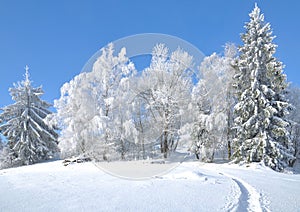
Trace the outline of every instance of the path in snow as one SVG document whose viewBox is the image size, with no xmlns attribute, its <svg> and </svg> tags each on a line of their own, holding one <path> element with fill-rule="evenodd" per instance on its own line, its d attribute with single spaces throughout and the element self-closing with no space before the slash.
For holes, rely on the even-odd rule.
<svg viewBox="0 0 300 212">
<path fill-rule="evenodd" d="M 204 168 L 214 169 L 225 174 L 225 173 L 238 180 L 245 182 L 252 187 L 252 190 L 256 190 L 257 195 L 256 196 L 257 203 L 259 199 L 261 211 L 273 211 L 277 212 L 284 211 L 299 211 L 300 205 L 300 174 L 295 174 L 279 173 L 272 170 L 271 169 L 260 164 L 250 164 L 244 166 L 240 166 L 236 164 L 212 164 L 206 165 L 205 163 Z M 249 190 L 247 186 L 245 186 L 247 190 Z"/>
<path fill-rule="evenodd" d="M 232 178 L 232 179 L 238 186 L 241 192 L 241 194 L 239 198 L 239 202 L 238 204 L 237 211 L 246 211 L 244 210 L 257 212 L 259 211 L 262 211 L 262 205 L 260 199 L 260 198 L 262 195 L 253 187 L 251 185 L 240 179 L 234 178 Z"/>
<path fill-rule="evenodd" d="M 221 175 L 224 175 L 232 179 L 236 186 L 239 190 L 238 195 L 232 195 L 238 198 L 238 203 L 229 205 L 232 207 L 226 207 L 232 211 L 282 211 L 287 208 L 291 208 L 283 204 L 283 199 L 298 198 L 295 196 L 295 191 L 297 191 L 297 187 L 291 190 L 280 189 L 281 185 L 279 184 L 283 183 L 285 178 L 289 179 L 289 181 L 293 181 L 293 185 L 295 182 L 295 187 L 298 182 L 298 177 L 294 175 L 288 175 L 280 173 L 275 172 L 267 168 L 262 167 L 258 165 L 253 164 L 252 167 L 224 164 L 211 164 L 211 167 L 207 167 L 210 169 L 214 169 L 222 172 Z M 274 188 L 279 187 L 281 198 L 274 198 L 273 195 L 277 197 L 276 192 L 271 192 Z M 286 211 L 293 211 L 298 206 L 293 206 L 291 210 Z M 284 195 L 287 195 L 287 198 L 284 198 Z M 278 202 L 281 207 L 278 207 Z M 276 177 L 279 175 L 281 177 Z"/>
<path fill-rule="evenodd" d="M 238 186 L 240 188 L 241 194 L 239 198 L 238 205 L 236 209 L 238 211 L 245 211 L 248 207 L 249 209 L 249 205 L 248 203 L 249 197 L 250 195 L 248 191 L 243 184 L 239 181 L 235 179 L 232 179 Z"/>
<path fill-rule="evenodd" d="M 260 202 L 260 198 L 261 194 L 253 187 L 249 184 L 244 181 L 233 176 L 228 174 L 220 173 L 218 173 L 225 176 L 231 179 L 238 187 L 240 191 L 240 195 L 238 201 L 238 203 L 230 208 L 230 210 L 241 211 L 253 211 L 255 212 L 262 211 L 261 203 Z"/>
<path fill-rule="evenodd" d="M 264 202 L 261 197 L 265 195 L 259 192 L 252 186 L 248 183 L 242 179 L 236 176 L 236 173 L 232 174 L 234 173 L 229 174 L 227 171 L 222 168 L 222 165 L 212 164 L 211 163 L 209 167 L 206 163 L 203 168 L 203 165 L 201 168 L 217 171 L 220 171 L 220 167 L 221 168 L 221 172 L 219 172 L 219 174 L 228 178 L 236 185 L 232 189 L 231 194 L 232 195 L 228 196 L 228 200 L 230 203 L 223 209 L 230 211 L 254 211 L 256 212 L 263 211 L 262 207 L 263 208 L 267 211 L 268 211 L 268 207 L 264 204 Z"/>
</svg>

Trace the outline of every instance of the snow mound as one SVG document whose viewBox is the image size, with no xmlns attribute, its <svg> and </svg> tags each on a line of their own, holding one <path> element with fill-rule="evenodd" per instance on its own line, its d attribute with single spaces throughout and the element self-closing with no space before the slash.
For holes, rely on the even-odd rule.
<svg viewBox="0 0 300 212">
<path fill-rule="evenodd" d="M 205 175 L 200 172 L 194 171 L 185 171 L 183 172 L 175 173 L 171 173 L 166 175 L 162 177 L 163 179 L 174 180 L 198 180 L 204 182 L 209 180 L 210 179 L 209 177 Z"/>
</svg>

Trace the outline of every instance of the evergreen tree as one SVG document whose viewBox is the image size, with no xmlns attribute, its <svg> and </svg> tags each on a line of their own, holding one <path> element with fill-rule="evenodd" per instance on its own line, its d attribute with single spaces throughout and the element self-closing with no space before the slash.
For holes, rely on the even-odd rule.
<svg viewBox="0 0 300 212">
<path fill-rule="evenodd" d="M 246 33 L 242 34 L 243 46 L 239 48 L 240 54 L 236 64 L 237 72 L 236 79 L 236 83 L 238 103 L 235 106 L 235 122 L 236 126 L 235 145 L 235 150 L 233 157 L 235 161 L 254 162 L 261 162 L 275 170 L 279 171 L 294 161 L 293 152 L 290 135 L 290 123 L 286 118 L 289 106 L 285 98 L 286 88 L 287 87 L 286 76 L 283 72 L 283 65 L 274 56 L 277 46 L 271 42 L 274 38 L 269 23 L 264 22 L 264 15 L 260 13 L 260 9 L 256 5 L 254 9 L 250 14 L 250 22 L 245 25 Z"/>
<path fill-rule="evenodd" d="M 8 140 L 9 151 L 5 162 L 7 166 L 26 165 L 35 163 L 39 161 L 51 158 L 57 151 L 57 134 L 52 127 L 48 126 L 43 120 L 47 115 L 51 113 L 48 109 L 51 105 L 39 98 L 44 93 L 41 87 L 33 88 L 29 77 L 28 66 L 25 67 L 26 72 L 24 80 L 13 85 L 15 86 L 9 89 L 11 96 L 15 103 L 2 108 L 3 112 L 0 116 L 1 124 L 0 131 Z"/>
</svg>

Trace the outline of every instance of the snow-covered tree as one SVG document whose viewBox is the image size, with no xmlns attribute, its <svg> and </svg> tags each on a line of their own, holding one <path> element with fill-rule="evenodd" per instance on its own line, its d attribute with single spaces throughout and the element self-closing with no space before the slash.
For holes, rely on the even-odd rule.
<svg viewBox="0 0 300 212">
<path fill-rule="evenodd" d="M 159 44 L 154 47 L 152 54 L 152 58 L 150 66 L 143 71 L 141 79 L 141 83 L 138 94 L 139 99 L 143 101 L 144 111 L 148 116 L 147 122 L 150 123 L 150 127 L 155 128 L 157 134 L 156 138 L 159 142 L 161 152 L 166 159 L 168 153 L 176 149 L 179 137 L 178 131 L 184 122 L 184 114 L 187 109 L 190 98 L 190 94 L 192 86 L 192 64 L 193 58 L 186 52 L 180 49 L 178 49 L 170 54 L 168 48 L 163 44 Z"/>
<path fill-rule="evenodd" d="M 115 87 L 114 94 L 113 93 L 114 103 L 111 109 L 112 113 L 111 124 L 111 134 L 114 134 L 111 137 L 116 148 L 116 151 L 120 154 L 122 161 L 129 157 L 135 157 L 135 148 L 138 143 L 138 139 L 136 130 L 134 126 L 133 115 L 133 111 L 132 102 L 133 104 L 135 94 L 132 92 L 131 88 L 135 82 L 133 81 L 134 77 L 135 79 L 136 71 L 132 62 L 127 61 L 127 66 L 122 67 L 128 71 L 122 73 L 121 77 Z"/>
<path fill-rule="evenodd" d="M 3 143 L 1 140 L 0 147 L 1 145 L 0 150 L 0 169 L 4 168 L 8 168 L 12 166 L 12 164 L 11 164 L 9 159 L 10 153 L 11 152 L 9 147 L 7 143 Z M 16 165 L 18 164 L 13 164 Z"/>
<path fill-rule="evenodd" d="M 123 115 L 119 107 L 121 104 L 119 99 L 123 97 L 120 91 L 121 87 L 125 89 L 126 79 L 134 70 L 134 66 L 130 62 L 126 56 L 126 49 L 124 48 L 115 56 L 113 44 L 109 44 L 108 46 L 102 49 L 102 53 L 94 64 L 92 70 L 89 72 L 79 74 L 72 80 L 61 87 L 61 98 L 55 101 L 55 106 L 58 112 L 53 117 L 49 117 L 50 122 L 54 121 L 62 128 L 59 146 L 62 152 L 62 157 L 77 156 L 81 154 L 91 155 L 99 160 L 102 159 L 107 160 L 113 158 L 112 154 L 116 154 L 123 149 L 120 137 L 120 126 L 125 120 L 120 119 L 120 115 Z"/>
<path fill-rule="evenodd" d="M 232 90 L 232 81 L 234 70 L 231 63 L 236 54 L 235 46 L 227 43 L 224 56 L 222 57 L 214 53 L 210 56 L 205 58 L 200 67 L 200 80 L 195 86 L 192 93 L 193 112 L 194 116 L 192 134 L 193 144 L 192 151 L 196 153 L 197 158 L 201 158 L 205 161 L 212 161 L 216 151 L 221 152 L 223 156 L 228 152 L 228 156 L 230 157 L 231 148 L 230 147 L 231 142 L 230 139 L 231 132 L 230 131 L 232 121 L 231 120 L 231 113 L 233 105 Z"/>
<path fill-rule="evenodd" d="M 225 86 L 226 92 L 225 90 L 226 96 L 224 110 L 226 114 L 226 119 L 227 125 L 225 128 L 226 133 L 227 151 L 228 159 L 231 159 L 232 151 L 232 145 L 233 133 L 232 129 L 234 124 L 233 121 L 233 108 L 237 101 L 235 97 L 234 92 L 233 82 L 235 73 L 235 69 L 233 65 L 235 60 L 237 56 L 237 47 L 233 44 L 228 42 L 225 46 L 225 52 L 223 60 L 223 67 L 225 68 L 224 72 L 223 81 Z"/>
<path fill-rule="evenodd" d="M 4 153 L 3 148 L 4 150 L 4 144 L 1 137 L 0 138 L 0 167 L 1 169 L 1 165 L 4 159 L 3 160 Z"/>
<path fill-rule="evenodd" d="M 283 65 L 274 56 L 277 46 L 272 43 L 273 39 L 272 32 L 269 23 L 264 22 L 264 16 L 256 5 L 254 9 L 250 14 L 250 22 L 245 25 L 246 31 L 241 37 L 243 41 L 244 45 L 239 48 L 240 55 L 236 64 L 237 73 L 235 77 L 236 81 L 237 94 L 238 102 L 235 106 L 235 123 L 236 127 L 235 144 L 235 150 L 233 157 L 235 161 L 254 162 L 261 162 L 275 170 L 280 170 L 289 165 L 294 161 L 292 145 L 290 135 L 290 124 L 286 117 L 289 105 L 285 98 L 286 88 L 287 87 L 286 76 L 283 72 Z"/>
<path fill-rule="evenodd" d="M 295 151 L 294 150 L 294 155 L 298 161 L 299 164 L 300 156 L 300 112 L 299 114 L 300 108 L 300 87 L 290 86 L 288 90 L 289 90 L 288 95 L 287 94 L 289 102 L 292 106 L 290 113 L 288 116 L 288 117 L 291 121 L 292 125 L 292 136 L 293 144 Z"/>
<path fill-rule="evenodd" d="M 4 144 L 1 137 L 0 138 L 0 152 L 3 150 L 4 146 Z"/>
<path fill-rule="evenodd" d="M 200 154 L 203 161 L 212 161 L 214 152 L 211 145 L 212 144 L 209 131 L 211 125 L 209 121 L 209 116 L 211 112 L 210 104 L 207 97 L 207 92 L 205 88 L 202 84 L 198 83 L 198 84 L 193 90 L 192 97 L 193 103 L 193 107 L 194 111 L 193 112 L 194 116 L 193 124 L 189 126 L 191 127 L 191 133 L 192 145 L 190 149 L 196 156 L 200 160 Z"/>
<path fill-rule="evenodd" d="M 11 97 L 16 102 L 1 109 L 3 111 L 0 115 L 1 124 L 0 131 L 8 140 L 9 153 L 5 162 L 6 166 L 25 165 L 31 164 L 51 158 L 58 151 L 57 144 L 57 138 L 58 136 L 53 127 L 48 125 L 44 122 L 44 118 L 51 113 L 48 109 L 51 105 L 45 101 L 41 100 L 40 96 L 44 93 L 41 87 L 33 87 L 29 78 L 28 66 L 26 66 L 26 72 L 24 80 L 14 85 L 14 87 L 9 89 Z"/>
<path fill-rule="evenodd" d="M 93 138 L 93 133 L 92 128 L 95 115 L 96 117 L 95 100 L 93 97 L 92 93 L 89 88 L 88 79 L 88 73 L 82 73 L 79 75 L 74 77 L 74 79 L 69 82 L 64 84 L 61 89 L 61 96 L 59 100 L 55 100 L 54 103 L 57 113 L 49 115 L 47 118 L 48 122 L 56 125 L 60 127 L 61 131 L 59 138 L 59 148 L 61 153 L 61 157 L 64 158 L 72 156 L 77 156 L 86 153 L 89 148 L 90 142 Z"/>
</svg>

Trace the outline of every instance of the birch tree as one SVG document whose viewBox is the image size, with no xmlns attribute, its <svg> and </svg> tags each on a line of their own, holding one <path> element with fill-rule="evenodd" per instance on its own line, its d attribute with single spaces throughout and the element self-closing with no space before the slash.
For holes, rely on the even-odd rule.
<svg viewBox="0 0 300 212">
<path fill-rule="evenodd" d="M 177 146 L 179 138 L 178 135 L 178 131 L 182 125 L 182 120 L 189 103 L 192 84 L 191 78 L 192 74 L 193 58 L 186 52 L 180 49 L 178 49 L 170 54 L 168 48 L 163 44 L 158 44 L 153 49 L 150 67 L 145 70 L 142 75 L 145 83 L 143 90 L 140 94 L 146 102 L 145 103 L 145 107 L 148 111 L 158 128 L 160 134 L 158 138 L 160 141 L 160 150 L 164 157 L 167 158 L 169 153 L 175 150 Z"/>
</svg>

